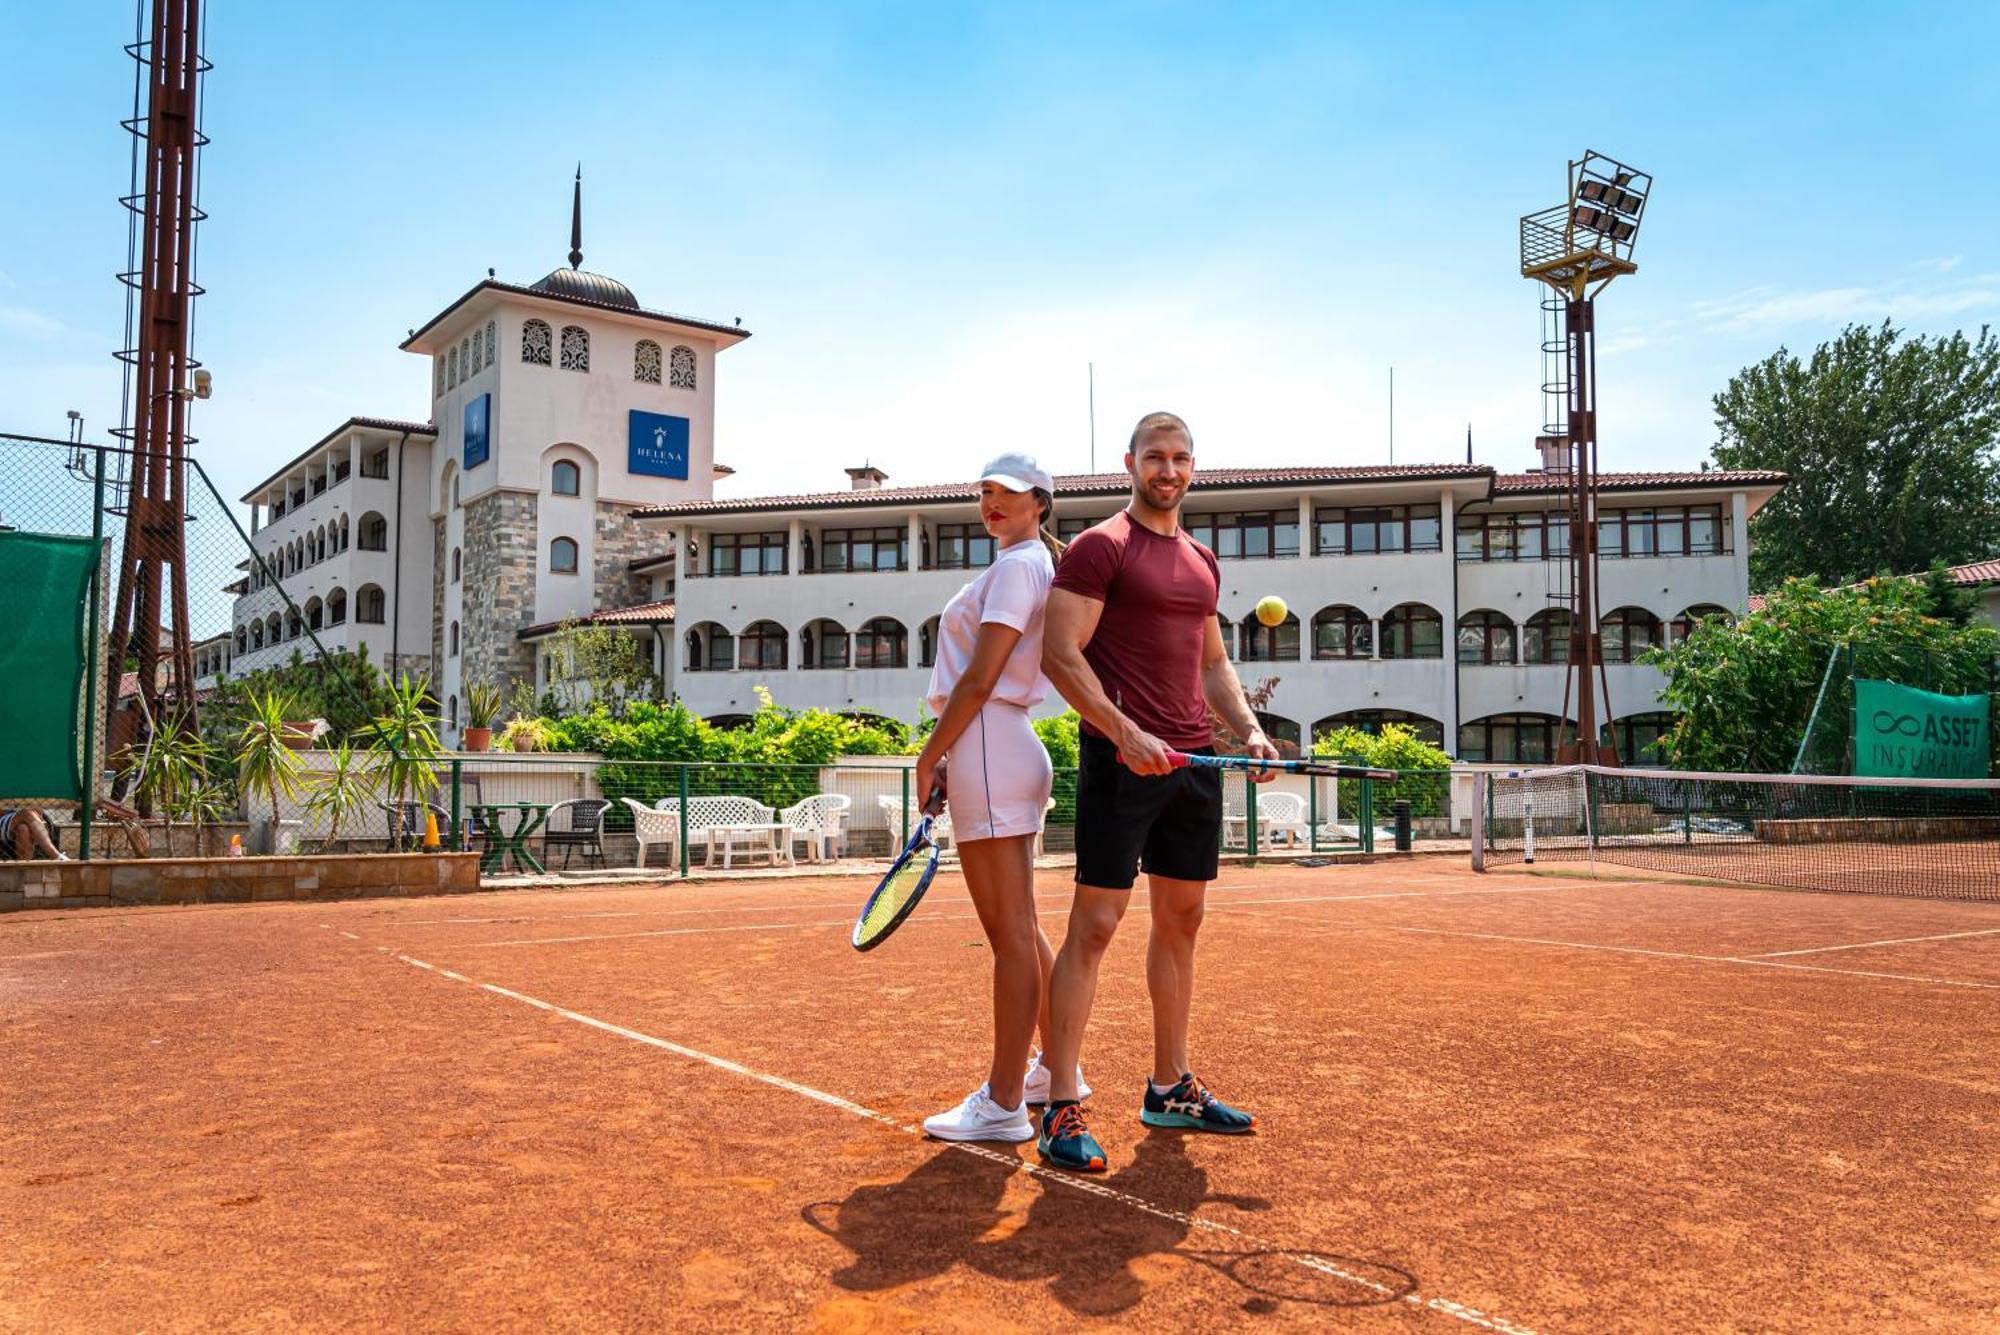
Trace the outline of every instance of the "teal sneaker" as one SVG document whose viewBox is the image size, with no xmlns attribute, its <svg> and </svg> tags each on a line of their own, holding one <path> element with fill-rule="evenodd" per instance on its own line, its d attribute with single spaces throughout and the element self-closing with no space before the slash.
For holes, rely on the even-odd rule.
<svg viewBox="0 0 2000 1335">
<path fill-rule="evenodd" d="M 1038 1152 L 1043 1159 L 1059 1167 L 1081 1172 L 1103 1172 L 1106 1166 L 1104 1152 L 1087 1130 L 1082 1106 L 1072 1101 L 1046 1108 L 1041 1119 L 1041 1130 L 1037 1145 Z"/>
<path fill-rule="evenodd" d="M 1149 1079 L 1145 1091 L 1141 1115 L 1142 1122 L 1151 1127 L 1192 1129 L 1223 1134 L 1241 1134 L 1254 1130 L 1256 1118 L 1252 1114 L 1226 1105 L 1209 1093 L 1200 1080 L 1191 1073 L 1184 1073 L 1178 1083 L 1164 1094 L 1156 1093 Z"/>
</svg>

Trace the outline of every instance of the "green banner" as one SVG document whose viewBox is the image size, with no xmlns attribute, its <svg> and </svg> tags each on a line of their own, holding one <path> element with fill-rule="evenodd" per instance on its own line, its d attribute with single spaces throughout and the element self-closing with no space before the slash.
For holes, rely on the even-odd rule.
<svg viewBox="0 0 2000 1335">
<path fill-rule="evenodd" d="M 1855 679 L 1855 774 L 1864 776 L 1940 778 L 1984 778 L 1989 776 L 1989 699 L 1986 695 L 1949 696 L 1886 682 Z"/>
<path fill-rule="evenodd" d="M 84 796 L 80 773 L 80 730 L 86 662 L 88 597 L 96 566 L 96 545 L 91 539 L 0 531 L 0 625 L 7 629 L 0 637 L 0 735 L 6 741 L 6 763 L 0 766 L 0 797 L 76 801 Z"/>
</svg>

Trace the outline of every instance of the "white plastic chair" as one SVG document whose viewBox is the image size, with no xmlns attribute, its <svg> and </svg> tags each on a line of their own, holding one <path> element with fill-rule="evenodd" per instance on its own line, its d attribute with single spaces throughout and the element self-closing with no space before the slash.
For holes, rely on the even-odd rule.
<svg viewBox="0 0 2000 1335">
<path fill-rule="evenodd" d="M 674 862 L 679 839 L 680 821 L 677 800 L 666 799 L 657 807 L 648 807 L 630 797 L 622 800 L 632 812 L 635 838 L 638 846 L 636 865 L 642 868 L 647 865 L 649 847 L 655 844 L 665 844 L 668 850 L 670 865 Z"/>
</svg>

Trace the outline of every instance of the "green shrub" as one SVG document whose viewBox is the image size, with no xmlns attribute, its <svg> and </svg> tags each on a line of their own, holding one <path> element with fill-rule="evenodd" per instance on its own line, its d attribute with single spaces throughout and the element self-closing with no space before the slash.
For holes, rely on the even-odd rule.
<svg viewBox="0 0 2000 1335">
<path fill-rule="evenodd" d="M 1393 801 L 1409 800 L 1413 817 L 1437 816 L 1443 811 L 1448 790 L 1450 758 L 1443 750 L 1418 738 L 1408 725 L 1389 723 L 1373 734 L 1347 726 L 1319 734 L 1314 741 L 1314 753 L 1323 760 L 1397 770 L 1403 772 L 1395 783 L 1374 784 L 1373 815 L 1378 823 L 1389 820 Z M 1358 812 L 1360 784 L 1343 782 L 1338 788 L 1338 816 L 1352 819 Z"/>
</svg>

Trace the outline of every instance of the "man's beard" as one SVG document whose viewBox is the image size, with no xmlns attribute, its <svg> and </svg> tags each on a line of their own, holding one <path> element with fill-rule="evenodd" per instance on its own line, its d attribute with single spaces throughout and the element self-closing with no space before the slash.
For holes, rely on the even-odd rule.
<svg viewBox="0 0 2000 1335">
<path fill-rule="evenodd" d="M 1155 498 L 1152 487 L 1148 485 L 1143 485 L 1135 490 L 1135 500 L 1150 509 L 1160 513 L 1170 513 L 1177 510 L 1185 498 L 1185 487 L 1178 488 L 1171 502 L 1163 502 Z"/>
</svg>

